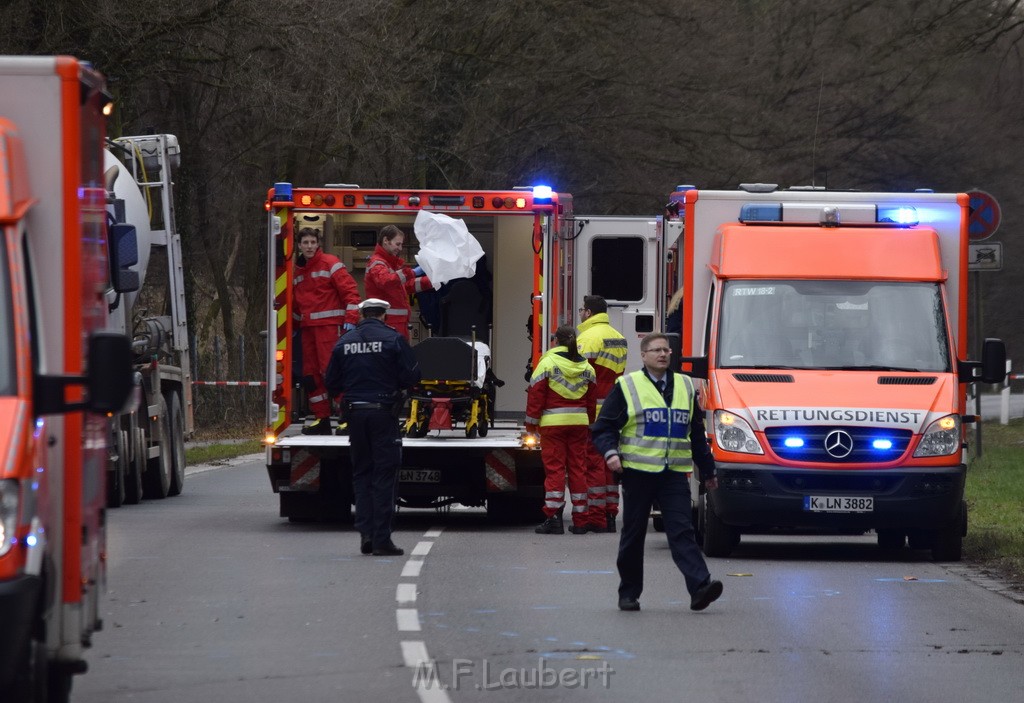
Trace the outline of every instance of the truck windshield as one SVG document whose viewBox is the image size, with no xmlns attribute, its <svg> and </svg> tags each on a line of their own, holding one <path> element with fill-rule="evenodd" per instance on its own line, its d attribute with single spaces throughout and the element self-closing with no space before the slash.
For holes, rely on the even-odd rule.
<svg viewBox="0 0 1024 703">
<path fill-rule="evenodd" d="M 950 353 L 941 293 L 937 284 L 927 283 L 817 280 L 813 281 L 729 281 L 722 290 L 717 358 L 718 368 L 751 368 L 902 370 L 945 372 L 950 371 Z"/>
<path fill-rule="evenodd" d="M 15 370 L 16 364 L 15 360 L 14 341 L 15 336 L 11 284 L 8 265 L 8 257 L 1 229 L 0 232 L 0 396 L 16 395 Z"/>
</svg>

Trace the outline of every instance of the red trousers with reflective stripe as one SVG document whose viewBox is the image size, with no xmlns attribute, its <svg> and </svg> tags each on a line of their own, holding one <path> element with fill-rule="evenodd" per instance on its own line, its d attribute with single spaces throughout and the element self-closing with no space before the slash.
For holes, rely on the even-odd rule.
<svg viewBox="0 0 1024 703">
<path fill-rule="evenodd" d="M 313 378 L 314 387 L 309 392 L 309 408 L 316 418 L 326 418 L 330 416 L 330 399 L 324 383 L 324 376 L 334 347 L 340 336 L 340 327 L 335 325 L 302 326 L 302 373 Z"/>
<path fill-rule="evenodd" d="M 590 443 L 588 425 L 571 425 L 567 426 L 540 426 L 542 460 L 545 470 L 545 490 L 544 515 L 552 518 L 564 505 L 564 495 L 567 478 L 572 505 L 572 524 L 581 527 L 589 525 L 599 526 L 592 519 L 589 509 L 590 488 L 595 485 L 589 482 L 587 467 L 586 448 Z M 604 525 L 604 516 L 602 512 L 600 525 Z"/>
<path fill-rule="evenodd" d="M 609 469 L 603 457 L 596 449 L 592 442 L 588 441 L 587 454 L 588 474 L 593 475 L 595 484 L 599 484 L 601 488 L 600 494 L 595 496 L 595 500 L 591 505 L 591 509 L 596 514 L 600 513 L 600 521 L 603 525 L 606 515 L 617 517 L 619 510 L 619 487 L 616 481 L 615 473 Z"/>
</svg>

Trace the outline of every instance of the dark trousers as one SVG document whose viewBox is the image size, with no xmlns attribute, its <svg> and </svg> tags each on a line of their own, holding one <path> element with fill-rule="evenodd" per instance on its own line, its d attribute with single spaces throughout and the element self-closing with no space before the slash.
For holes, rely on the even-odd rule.
<svg viewBox="0 0 1024 703">
<path fill-rule="evenodd" d="M 687 591 L 692 595 L 710 575 L 703 557 L 695 541 L 691 515 L 689 474 L 666 470 L 656 473 L 646 472 L 626 468 L 622 475 L 623 504 L 622 509 L 623 518 L 617 562 L 620 579 L 619 598 L 639 598 L 643 590 L 645 540 L 653 502 L 657 500 L 660 505 L 667 538 L 673 560 L 685 579 Z"/>
<path fill-rule="evenodd" d="M 391 526 L 396 496 L 397 476 L 401 463 L 401 440 L 397 421 L 390 411 L 381 409 L 364 410 L 352 409 L 348 414 L 356 514 L 355 525 L 360 534 L 370 538 L 375 548 L 386 545 L 391 539 Z"/>
</svg>

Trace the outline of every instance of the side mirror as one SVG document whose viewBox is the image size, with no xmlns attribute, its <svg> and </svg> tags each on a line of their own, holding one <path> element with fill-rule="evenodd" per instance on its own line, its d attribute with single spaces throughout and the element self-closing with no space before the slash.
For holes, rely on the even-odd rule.
<svg viewBox="0 0 1024 703">
<path fill-rule="evenodd" d="M 994 384 L 1003 382 L 1006 376 L 1006 351 L 1004 342 L 1000 339 L 986 338 L 983 344 L 981 367 L 981 382 Z"/>
<path fill-rule="evenodd" d="M 958 361 L 956 366 L 960 383 L 973 383 L 978 382 L 994 384 L 1004 382 L 1006 375 L 1006 354 L 1005 345 L 1001 339 L 988 338 L 983 342 L 982 361 Z"/>
<path fill-rule="evenodd" d="M 70 375 L 39 375 L 34 378 L 34 411 L 36 415 L 64 414 L 75 411 L 86 410 L 102 413 L 119 412 L 127 402 L 134 388 L 131 342 L 126 335 L 110 332 L 95 332 L 89 337 L 87 362 L 89 371 L 86 376 Z M 67 402 L 67 388 L 84 387 L 87 394 L 85 401 Z"/>
<path fill-rule="evenodd" d="M 138 253 L 137 232 L 134 225 L 122 223 L 110 225 L 109 232 L 109 255 L 112 287 L 118 293 L 125 293 L 137 291 L 140 287 L 140 280 L 139 273 L 128 268 L 139 263 Z"/>
<path fill-rule="evenodd" d="M 88 409 L 103 413 L 112 413 L 120 411 L 126 404 L 134 388 L 132 368 L 132 351 L 131 342 L 126 335 L 108 332 L 98 332 L 91 335 L 89 340 L 87 385 L 88 397 L 87 401 Z"/>
</svg>

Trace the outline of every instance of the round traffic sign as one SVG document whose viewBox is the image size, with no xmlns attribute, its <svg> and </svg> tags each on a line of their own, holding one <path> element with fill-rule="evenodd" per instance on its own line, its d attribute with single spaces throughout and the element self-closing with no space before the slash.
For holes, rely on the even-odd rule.
<svg viewBox="0 0 1024 703">
<path fill-rule="evenodd" d="M 970 241 L 980 241 L 988 238 L 997 230 L 1001 219 L 1000 207 L 994 197 L 983 191 L 972 191 L 968 193 L 969 199 L 969 210 L 968 233 Z"/>
</svg>

